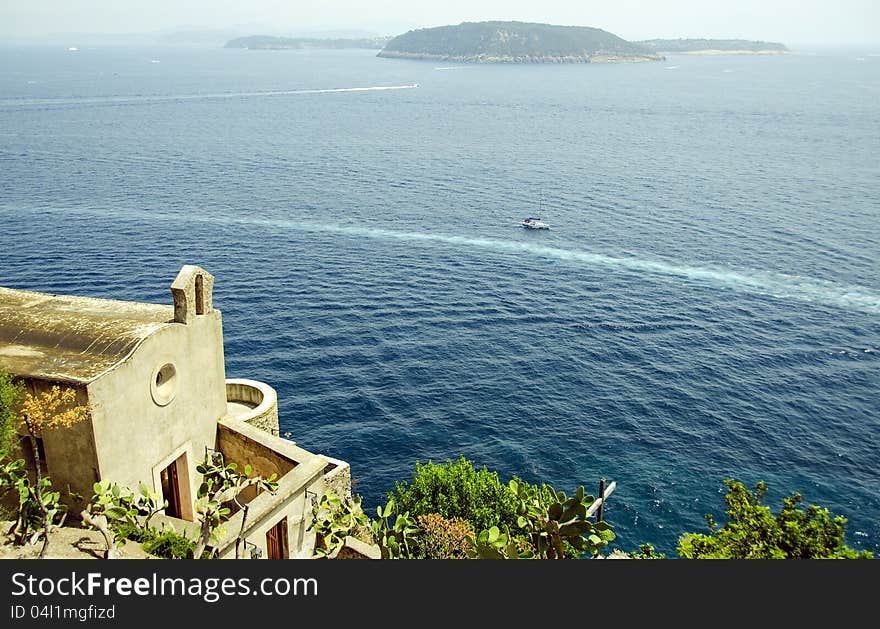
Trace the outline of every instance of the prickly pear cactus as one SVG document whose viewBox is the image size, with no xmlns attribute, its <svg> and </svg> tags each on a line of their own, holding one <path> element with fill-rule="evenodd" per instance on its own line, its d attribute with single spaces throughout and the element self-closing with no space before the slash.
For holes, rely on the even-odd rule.
<svg viewBox="0 0 880 629">
<path fill-rule="evenodd" d="M 594 556 L 616 536 L 607 522 L 593 522 L 588 519 L 588 509 L 595 501 L 594 496 L 585 494 L 583 486 L 577 489 L 574 496 L 568 497 L 547 484 L 531 485 L 515 479 L 510 481 L 509 487 L 519 500 L 517 525 L 518 531 L 501 531 L 496 527 L 480 533 L 474 541 L 474 556 L 481 558 L 529 558 L 550 559 L 577 558 L 585 555 Z"/>
</svg>

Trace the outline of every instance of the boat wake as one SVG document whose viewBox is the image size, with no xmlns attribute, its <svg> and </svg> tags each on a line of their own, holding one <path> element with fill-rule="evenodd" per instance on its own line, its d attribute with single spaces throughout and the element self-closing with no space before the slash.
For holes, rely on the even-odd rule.
<svg viewBox="0 0 880 629">
<path fill-rule="evenodd" d="M 362 227 L 272 219 L 230 218 L 230 222 L 267 224 L 273 227 L 315 232 L 333 233 L 384 240 L 436 243 L 508 253 L 525 254 L 538 258 L 552 259 L 586 266 L 610 268 L 625 272 L 643 273 L 655 276 L 662 276 L 698 282 L 721 289 L 820 304 L 861 312 L 880 314 L 880 292 L 861 286 L 842 285 L 831 281 L 757 270 L 701 267 L 639 258 L 618 257 L 578 250 L 539 245 L 533 243 L 432 233 L 408 232 Z"/>
<path fill-rule="evenodd" d="M 68 105 L 136 104 L 179 101 L 246 98 L 270 97 L 379 91 L 388 91 L 418 89 L 419 83 L 403 85 L 311 89 L 215 93 L 195 94 L 120 96 L 69 98 L 25 99 L 6 99 L 0 100 L 0 106 L 5 107 Z"/>
<path fill-rule="evenodd" d="M 755 270 L 715 268 L 685 265 L 647 259 L 618 257 L 584 251 L 539 245 L 523 242 L 435 234 L 415 233 L 356 227 L 321 225 L 313 228 L 318 231 L 326 231 L 380 239 L 420 242 L 438 242 L 452 245 L 518 253 L 597 267 L 613 268 L 618 270 L 670 277 L 702 282 L 717 288 L 821 304 L 880 315 L 880 293 L 864 287 L 844 285 L 820 279 Z"/>
<path fill-rule="evenodd" d="M 438 233 L 408 232 L 348 225 L 243 216 L 186 216 L 170 213 L 148 213 L 135 210 L 113 211 L 88 210 L 82 213 L 93 216 L 97 214 L 116 220 L 128 217 L 138 220 L 155 220 L 231 225 L 266 226 L 275 231 L 280 229 L 301 232 L 338 234 L 360 238 L 419 243 L 438 243 L 459 247 L 517 254 L 517 261 L 522 255 L 560 261 L 576 265 L 611 269 L 620 272 L 639 273 L 694 282 L 720 289 L 819 304 L 860 312 L 880 314 L 880 291 L 861 286 L 839 284 L 831 281 L 759 270 L 698 266 L 632 257 L 618 257 L 581 250 L 539 245 L 530 242 L 461 236 Z M 74 210 L 71 214 L 81 213 Z"/>
</svg>

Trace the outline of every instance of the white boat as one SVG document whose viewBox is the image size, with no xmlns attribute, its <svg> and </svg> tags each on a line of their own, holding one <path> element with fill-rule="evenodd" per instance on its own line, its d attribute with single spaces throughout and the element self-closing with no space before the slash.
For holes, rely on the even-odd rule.
<svg viewBox="0 0 880 629">
<path fill-rule="evenodd" d="M 541 230 L 550 228 L 548 224 L 542 221 L 540 217 L 528 217 L 523 220 L 521 224 L 523 228 Z M 543 211 L 543 190 L 541 190 L 539 205 L 539 211 Z"/>
<path fill-rule="evenodd" d="M 540 217 L 528 217 L 523 220 L 521 224 L 523 228 L 532 229 L 549 229 L 549 225 L 545 222 L 541 221 Z"/>
</svg>

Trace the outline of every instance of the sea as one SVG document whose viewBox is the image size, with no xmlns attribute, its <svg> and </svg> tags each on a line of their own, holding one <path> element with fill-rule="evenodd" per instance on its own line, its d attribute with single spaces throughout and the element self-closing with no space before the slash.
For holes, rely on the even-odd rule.
<svg viewBox="0 0 880 629">
<path fill-rule="evenodd" d="M 0 285 L 39 291 L 171 304 L 170 284 L 183 264 L 197 264 L 215 276 L 214 304 L 223 314 L 226 377 L 259 379 L 278 390 L 281 433 L 304 448 L 349 462 L 356 492 L 371 516 L 399 481 L 411 480 L 416 464 L 468 458 L 474 466 L 571 493 L 614 486 L 603 511 L 617 536 L 611 547 L 631 552 L 646 543 L 673 559 L 682 533 L 707 532 L 706 514 L 725 523 L 725 479 L 769 487 L 763 503 L 776 512 L 789 494 L 846 518 L 846 544 L 859 550 L 880 551 L 880 48 L 797 50 L 797 54 L 725 56 L 671 55 L 659 63 L 478 65 L 378 58 L 375 50 L 253 51 L 213 47 L 70 45 L 0 47 Z M 526 230 L 519 224 L 527 216 L 540 216 L 550 230 Z"/>
</svg>

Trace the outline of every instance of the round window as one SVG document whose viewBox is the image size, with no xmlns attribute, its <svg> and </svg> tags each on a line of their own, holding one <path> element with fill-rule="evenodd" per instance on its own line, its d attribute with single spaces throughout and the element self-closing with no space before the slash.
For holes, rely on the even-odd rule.
<svg viewBox="0 0 880 629">
<path fill-rule="evenodd" d="M 154 371 L 151 383 L 151 393 L 154 400 L 158 405 L 163 406 L 171 402 L 174 398 L 176 392 L 177 378 L 176 368 L 170 363 L 166 363 Z"/>
</svg>

